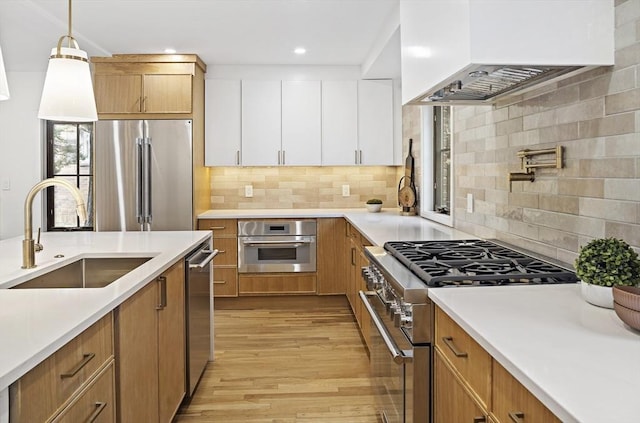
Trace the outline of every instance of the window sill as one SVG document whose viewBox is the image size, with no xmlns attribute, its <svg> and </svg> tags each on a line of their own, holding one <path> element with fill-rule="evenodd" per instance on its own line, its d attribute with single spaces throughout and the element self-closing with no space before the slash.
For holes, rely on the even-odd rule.
<svg viewBox="0 0 640 423">
<path fill-rule="evenodd" d="M 453 227 L 453 218 L 451 215 L 447 215 L 439 213 L 432 211 L 421 211 L 421 216 L 425 218 L 450 227 Z"/>
</svg>

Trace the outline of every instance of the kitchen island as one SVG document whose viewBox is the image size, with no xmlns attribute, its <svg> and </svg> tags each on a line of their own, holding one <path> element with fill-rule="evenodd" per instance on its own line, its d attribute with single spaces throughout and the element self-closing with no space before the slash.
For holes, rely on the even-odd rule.
<svg viewBox="0 0 640 423">
<path fill-rule="evenodd" d="M 21 269 L 22 257 L 22 238 L 18 237 L 0 241 L 0 288 L 9 288 L 27 280 L 83 258 L 120 257 L 146 257 L 151 259 L 104 288 L 67 289 L 0 289 L 0 402 L 0 422 L 8 422 L 8 386 L 127 299 L 200 244 L 210 239 L 211 235 L 209 231 L 186 231 L 182 232 L 87 232 L 43 233 L 41 241 L 45 249 L 36 255 L 36 267 L 32 269 Z"/>
</svg>

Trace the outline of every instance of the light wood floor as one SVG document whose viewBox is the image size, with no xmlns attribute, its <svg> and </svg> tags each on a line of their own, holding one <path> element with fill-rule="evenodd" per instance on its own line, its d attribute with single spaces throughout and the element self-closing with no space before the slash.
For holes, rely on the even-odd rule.
<svg viewBox="0 0 640 423">
<path fill-rule="evenodd" d="M 186 423 L 207 422 L 242 423 L 324 423 L 378 423 L 368 373 L 368 357 L 345 297 L 302 297 L 244 298 L 215 301 L 215 362 L 209 363 L 191 402 L 180 409 L 175 421 Z"/>
</svg>

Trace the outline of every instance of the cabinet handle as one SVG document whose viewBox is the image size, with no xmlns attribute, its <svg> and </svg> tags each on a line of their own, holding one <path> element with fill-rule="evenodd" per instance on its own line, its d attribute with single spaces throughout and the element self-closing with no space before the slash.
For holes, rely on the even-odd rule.
<svg viewBox="0 0 640 423">
<path fill-rule="evenodd" d="M 484 416 L 480 416 L 478 417 L 474 417 L 472 423 L 486 423 L 486 417 Z"/>
<path fill-rule="evenodd" d="M 351 251 L 351 264 L 353 265 L 357 264 L 355 262 L 355 248 L 352 248 Z"/>
<path fill-rule="evenodd" d="M 451 337 L 443 337 L 442 339 L 443 341 L 447 346 L 453 352 L 456 357 L 461 358 L 466 357 L 469 355 L 465 352 L 463 352 L 458 349 L 453 342 L 453 338 Z"/>
<path fill-rule="evenodd" d="M 281 152 L 279 149 L 278 154 L 278 165 L 281 165 Z"/>
<path fill-rule="evenodd" d="M 166 285 L 167 280 L 165 276 L 160 276 L 157 280 L 160 286 L 160 298 L 159 303 L 156 307 L 156 310 L 160 310 L 165 308 L 167 305 L 167 283 Z"/>
<path fill-rule="evenodd" d="M 282 150 L 282 165 L 285 165 L 286 163 L 286 151 L 284 150 Z"/>
<path fill-rule="evenodd" d="M 362 150 L 359 150 L 359 164 L 362 164 Z"/>
<path fill-rule="evenodd" d="M 236 155 L 236 164 L 239 165 L 240 165 L 240 152 L 241 151 L 237 150 Z"/>
<path fill-rule="evenodd" d="M 512 422 L 517 423 L 524 423 L 524 419 L 525 415 L 523 412 L 509 412 L 508 415 Z"/>
<path fill-rule="evenodd" d="M 83 355 L 83 359 L 73 368 L 67 372 L 60 375 L 60 379 L 64 379 L 73 377 L 85 366 L 95 357 L 95 353 L 84 353 Z"/>
<path fill-rule="evenodd" d="M 226 280 L 215 280 L 214 279 L 213 284 L 225 284 L 227 283 Z"/>
<path fill-rule="evenodd" d="M 355 160 L 354 158 L 355 164 L 358 164 L 358 150 L 354 150 L 355 156 Z"/>
<path fill-rule="evenodd" d="M 146 104 L 147 96 L 144 96 L 142 99 L 142 111 L 145 112 L 146 112 Z"/>
<path fill-rule="evenodd" d="M 91 414 L 87 420 L 87 423 L 91 423 L 95 422 L 104 409 L 106 408 L 107 404 L 106 402 L 95 402 L 94 405 L 95 409 L 93 413 Z"/>
<path fill-rule="evenodd" d="M 210 226 L 209 230 L 222 230 L 226 229 L 226 226 Z"/>
</svg>

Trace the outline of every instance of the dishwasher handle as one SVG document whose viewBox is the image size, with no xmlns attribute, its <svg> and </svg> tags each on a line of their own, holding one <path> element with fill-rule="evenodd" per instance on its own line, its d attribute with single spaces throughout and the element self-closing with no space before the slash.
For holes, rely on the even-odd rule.
<svg viewBox="0 0 640 423">
<path fill-rule="evenodd" d="M 189 268 L 192 269 L 197 268 L 202 269 L 211 262 L 212 259 L 219 253 L 218 249 L 209 250 L 207 249 L 204 249 L 193 255 L 188 261 Z M 201 261 L 197 262 L 191 261 L 202 256 L 204 254 L 208 254 Z"/>
</svg>

